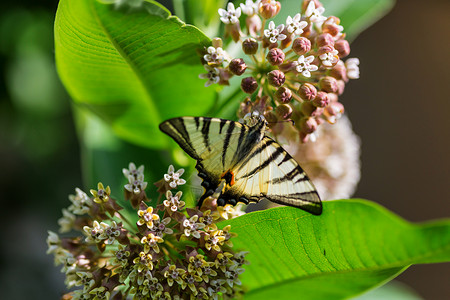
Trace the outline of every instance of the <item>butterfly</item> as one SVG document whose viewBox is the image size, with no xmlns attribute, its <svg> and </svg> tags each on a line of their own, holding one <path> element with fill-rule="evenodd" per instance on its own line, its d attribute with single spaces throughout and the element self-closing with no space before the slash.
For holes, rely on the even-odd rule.
<svg viewBox="0 0 450 300">
<path fill-rule="evenodd" d="M 267 123 L 263 117 L 254 119 L 252 126 L 225 119 L 204 117 L 179 117 L 164 121 L 159 126 L 160 130 L 170 136 L 186 153 L 197 161 L 196 167 L 199 177 L 203 180 L 202 185 L 206 190 L 198 202 L 199 207 L 208 196 L 213 196 L 218 199 L 217 204 L 222 206 L 226 204 L 236 205 L 238 201 L 247 204 L 251 202 L 258 202 L 263 198 L 276 203 L 289 206 L 297 207 L 315 215 L 320 215 L 322 211 L 322 204 L 316 189 L 306 174 L 296 161 L 275 141 L 265 134 Z"/>
</svg>

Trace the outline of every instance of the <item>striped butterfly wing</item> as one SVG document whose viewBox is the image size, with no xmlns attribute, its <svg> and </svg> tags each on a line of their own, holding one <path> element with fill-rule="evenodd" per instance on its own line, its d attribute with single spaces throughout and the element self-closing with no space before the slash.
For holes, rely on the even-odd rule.
<svg viewBox="0 0 450 300">
<path fill-rule="evenodd" d="M 304 171 L 292 157 L 277 143 L 266 135 L 262 140 L 248 156 L 235 169 L 235 185 L 231 187 L 232 193 L 242 192 L 251 201 L 257 201 L 261 198 L 265 198 L 271 201 L 279 204 L 297 207 L 316 215 L 320 215 L 322 211 L 322 206 L 320 198 L 314 186 Z"/>
<path fill-rule="evenodd" d="M 264 136 L 265 128 L 265 122 L 260 122 L 252 127 L 233 121 L 215 118 L 197 117 L 182 117 L 168 120 L 160 124 L 160 129 L 174 139 L 188 155 L 197 160 L 196 168 L 203 179 L 203 185 L 206 190 L 200 202 L 207 196 L 211 195 L 224 179 L 227 183 L 219 198 L 222 204 L 226 203 L 235 204 L 239 201 L 248 204 L 249 201 L 257 202 L 263 197 L 280 204 L 298 207 L 314 214 L 320 214 L 322 210 L 320 199 L 315 188 L 299 165 L 282 147 L 269 137 Z"/>
<path fill-rule="evenodd" d="M 213 181 L 213 185 L 220 183 L 222 175 L 234 165 L 241 158 L 239 154 L 238 149 L 250 128 L 249 126 L 233 121 L 215 118 L 199 117 L 181 117 L 167 120 L 160 124 L 160 130 L 172 137 L 188 155 L 197 160 L 197 168 L 200 172 L 204 173 Z"/>
</svg>

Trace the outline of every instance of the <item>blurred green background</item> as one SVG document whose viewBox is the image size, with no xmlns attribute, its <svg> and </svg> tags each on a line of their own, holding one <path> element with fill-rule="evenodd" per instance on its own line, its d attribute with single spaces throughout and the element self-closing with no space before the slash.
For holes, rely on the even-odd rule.
<svg viewBox="0 0 450 300">
<path fill-rule="evenodd" d="M 450 203 L 447 193 L 450 176 L 450 127 L 448 89 L 450 62 L 449 56 L 450 4 L 449 0 L 434 0 L 425 2 L 418 0 L 399 0 L 391 13 L 360 35 L 352 44 L 352 57 L 359 57 L 361 61 L 361 79 L 349 83 L 342 99 L 355 131 L 362 138 L 362 178 L 355 196 L 369 199 L 378 202 L 411 221 L 422 221 L 450 216 Z M 68 206 L 67 194 L 72 194 L 76 186 L 82 187 L 80 152 L 70 107 L 70 99 L 58 79 L 55 69 L 53 43 L 53 20 L 57 5 L 57 0 L 21 0 L 17 1 L 3 1 L 0 5 L 0 126 L 1 205 L 0 215 L 4 230 L 0 251 L 0 289 L 3 299 L 58 299 L 65 289 L 59 267 L 53 267 L 53 257 L 45 255 L 47 230 L 57 230 L 57 222 L 62 208 Z M 450 297 L 450 269 L 448 264 L 413 266 L 398 278 L 418 292 L 424 299 L 441 299 Z"/>
</svg>

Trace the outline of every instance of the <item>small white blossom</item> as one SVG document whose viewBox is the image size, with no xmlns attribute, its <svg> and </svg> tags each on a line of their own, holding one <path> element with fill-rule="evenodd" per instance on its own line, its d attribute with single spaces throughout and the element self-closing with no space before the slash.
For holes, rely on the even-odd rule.
<svg viewBox="0 0 450 300">
<path fill-rule="evenodd" d="M 301 16 L 298 12 L 293 18 L 290 16 L 287 17 L 286 22 L 286 28 L 289 33 L 293 33 L 297 35 L 300 35 L 302 32 L 303 34 L 303 28 L 304 28 L 309 24 L 305 21 L 299 21 L 301 20 Z"/>
<path fill-rule="evenodd" d="M 284 29 L 284 24 L 281 24 L 276 27 L 275 28 L 275 23 L 272 21 L 270 21 L 267 29 L 264 30 L 264 35 L 269 39 L 271 43 L 275 43 L 279 40 L 284 40 L 286 37 L 286 35 L 281 33 Z"/>
<path fill-rule="evenodd" d="M 258 13 L 259 8 L 260 4 L 260 0 L 258 0 L 254 2 L 251 0 L 246 0 L 245 4 L 241 3 L 240 6 L 241 9 L 243 13 L 249 16 L 252 16 Z"/>
<path fill-rule="evenodd" d="M 207 54 L 203 55 L 204 60 L 210 65 L 219 65 L 223 63 L 225 61 L 230 61 L 230 58 L 226 51 L 221 48 L 222 47 L 215 48 L 211 46 L 207 48 Z"/>
<path fill-rule="evenodd" d="M 48 232 L 48 236 L 46 241 L 47 243 L 48 249 L 46 253 L 48 254 L 53 253 L 55 253 L 60 249 L 61 241 L 59 237 L 55 232 L 49 231 Z"/>
<path fill-rule="evenodd" d="M 93 242 L 98 243 L 104 240 L 108 240 L 104 243 L 109 244 L 114 242 L 115 238 L 120 235 L 120 228 L 114 220 L 111 226 L 106 223 L 102 222 L 94 221 L 93 223 L 93 227 L 85 226 L 83 228 L 84 232 L 88 235 L 86 238 L 86 242 Z"/>
<path fill-rule="evenodd" d="M 339 60 L 338 52 L 337 50 L 333 50 L 333 51 L 328 52 L 321 55 L 319 57 L 322 62 L 323 65 L 327 67 L 331 67 L 336 64 Z"/>
<path fill-rule="evenodd" d="M 208 73 L 199 74 L 199 78 L 203 79 L 207 79 L 209 80 L 205 83 L 205 87 L 207 87 L 211 85 L 212 84 L 218 83 L 220 79 L 220 72 L 218 68 L 210 66 L 206 64 L 205 63 L 204 67 Z"/>
<path fill-rule="evenodd" d="M 174 196 L 171 191 L 167 191 L 166 193 L 166 197 L 167 199 L 163 201 L 163 205 L 166 207 L 170 208 L 171 211 L 175 212 L 175 211 L 183 209 L 185 205 L 185 203 L 184 201 L 180 201 L 180 199 L 182 195 L 182 191 L 177 192 Z"/>
<path fill-rule="evenodd" d="M 75 214 L 80 215 L 82 215 L 89 212 L 91 206 L 92 206 L 93 202 L 85 192 L 78 188 L 75 189 L 77 195 L 69 195 L 69 199 L 72 203 L 72 205 L 70 205 L 68 209 Z"/>
<path fill-rule="evenodd" d="M 164 180 L 170 184 L 168 185 L 172 188 L 176 188 L 178 185 L 182 185 L 186 183 L 186 181 L 185 180 L 181 178 L 181 176 L 184 172 L 184 169 L 180 169 L 175 172 L 174 169 L 173 165 L 170 165 L 168 169 L 168 173 L 166 174 L 164 174 Z"/>
<path fill-rule="evenodd" d="M 144 176 L 140 174 L 139 174 L 136 179 L 134 176 L 130 175 L 128 177 L 129 183 L 124 186 L 124 188 L 130 192 L 135 193 L 133 194 L 138 194 L 142 191 L 147 187 L 147 182 L 144 182 Z"/>
<path fill-rule="evenodd" d="M 128 169 L 124 168 L 122 170 L 123 173 L 126 178 L 128 179 L 129 176 L 132 176 L 137 179 L 140 176 L 144 176 L 144 165 L 139 166 L 139 168 L 136 168 L 136 165 L 132 162 L 129 163 L 129 167 Z"/>
<path fill-rule="evenodd" d="M 322 15 L 325 10 L 326 9 L 322 6 L 317 8 L 316 9 L 314 1 L 310 1 L 305 12 L 305 16 L 308 17 L 311 22 L 316 23 L 320 23 L 324 22 L 327 18 Z"/>
<path fill-rule="evenodd" d="M 190 218 L 191 219 L 186 219 L 183 221 L 184 233 L 185 236 L 189 236 L 191 235 L 194 237 L 199 239 L 200 238 L 200 234 L 199 230 L 204 228 L 205 226 L 205 224 L 197 222 L 198 220 L 198 215 L 195 215 Z"/>
<path fill-rule="evenodd" d="M 220 14 L 220 19 L 223 23 L 228 24 L 234 24 L 238 22 L 239 22 L 239 18 L 241 15 L 241 8 L 239 7 L 235 9 L 233 2 L 229 2 L 227 6 L 227 10 L 225 10 L 221 8 L 218 10 L 219 16 Z"/>
<path fill-rule="evenodd" d="M 347 77 L 351 79 L 357 79 L 360 77 L 359 66 L 360 62 L 358 58 L 350 58 L 346 60 L 345 64 L 347 71 Z"/>
<path fill-rule="evenodd" d="M 310 77 L 311 75 L 311 73 L 310 72 L 318 70 L 318 66 L 311 64 L 313 62 L 314 58 L 313 54 L 305 58 L 302 54 L 298 59 L 296 63 L 297 63 L 296 70 L 304 76 L 306 77 Z"/>
<path fill-rule="evenodd" d="M 76 218 L 74 214 L 72 214 L 69 210 L 65 209 L 62 209 L 63 217 L 58 220 L 58 223 L 60 226 L 59 232 L 62 233 L 68 232 L 72 230 L 74 223 Z"/>
</svg>

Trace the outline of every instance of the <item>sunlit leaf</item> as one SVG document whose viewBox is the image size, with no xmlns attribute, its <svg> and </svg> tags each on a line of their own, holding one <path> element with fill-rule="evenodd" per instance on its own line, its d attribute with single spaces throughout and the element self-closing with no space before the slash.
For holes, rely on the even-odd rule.
<svg viewBox="0 0 450 300">
<path fill-rule="evenodd" d="M 247 258 L 251 264 L 245 267 L 246 271 L 241 275 L 243 284 L 248 290 L 245 299 L 268 299 L 273 297 L 279 299 L 297 299 L 296 294 L 305 299 L 341 299 L 351 297 L 382 284 L 398 275 L 411 264 L 443 262 L 450 262 L 450 220 L 438 221 L 422 224 L 412 224 L 402 219 L 380 206 L 368 201 L 360 200 L 341 200 L 325 202 L 322 216 L 314 216 L 295 208 L 285 207 L 250 213 L 227 222 L 238 236 L 234 242 L 236 249 L 249 251 Z"/>
</svg>

